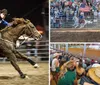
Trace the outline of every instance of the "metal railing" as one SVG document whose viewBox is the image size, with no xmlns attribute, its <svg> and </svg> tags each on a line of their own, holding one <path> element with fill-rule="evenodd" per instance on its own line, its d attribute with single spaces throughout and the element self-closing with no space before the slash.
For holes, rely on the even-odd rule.
<svg viewBox="0 0 100 85">
<path fill-rule="evenodd" d="M 66 17 L 63 17 L 61 20 L 60 18 L 56 20 L 55 21 L 54 23 L 51 19 L 50 21 L 51 21 L 50 27 L 51 25 L 51 29 L 58 28 L 65 28 L 63 29 L 67 28 L 65 29 L 69 28 L 72 29 L 70 28 L 74 28 L 76 29 L 79 28 L 80 28 L 81 24 L 79 22 L 79 26 L 76 28 L 75 27 L 74 25 L 75 21 L 72 19 L 66 20 Z M 95 18 L 91 17 L 89 18 L 85 18 L 85 20 L 84 27 L 82 28 L 93 29 L 100 29 L 100 23 L 99 25 L 100 21 L 100 18 L 99 17 Z"/>
</svg>

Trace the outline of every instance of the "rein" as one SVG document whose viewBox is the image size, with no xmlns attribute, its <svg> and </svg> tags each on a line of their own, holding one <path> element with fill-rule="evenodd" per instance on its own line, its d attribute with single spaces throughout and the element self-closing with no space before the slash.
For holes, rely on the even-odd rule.
<svg viewBox="0 0 100 85">
<path fill-rule="evenodd" d="M 29 37 L 30 37 L 34 34 L 33 33 L 28 25 L 25 25 L 29 27 L 26 29 L 29 29 L 31 33 L 32 34 L 28 37 L 27 38 L 26 40 L 25 37 L 26 36 L 24 36 L 23 35 L 24 39 L 20 44 L 19 47 L 27 41 L 28 41 Z M 26 31 L 28 30 L 25 30 L 25 34 L 26 35 Z M 34 38 L 33 39 L 34 41 Z"/>
</svg>

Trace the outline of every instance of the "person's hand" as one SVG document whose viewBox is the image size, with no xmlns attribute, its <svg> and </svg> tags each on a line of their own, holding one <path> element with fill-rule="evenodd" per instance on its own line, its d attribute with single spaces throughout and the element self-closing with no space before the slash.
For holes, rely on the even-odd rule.
<svg viewBox="0 0 100 85">
<path fill-rule="evenodd" d="M 11 26 L 13 25 L 10 23 L 8 23 L 8 27 Z"/>
</svg>

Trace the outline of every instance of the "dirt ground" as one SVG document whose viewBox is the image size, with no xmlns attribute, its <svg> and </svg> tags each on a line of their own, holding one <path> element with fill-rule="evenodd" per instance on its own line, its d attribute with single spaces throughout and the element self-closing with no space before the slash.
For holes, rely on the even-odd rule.
<svg viewBox="0 0 100 85">
<path fill-rule="evenodd" d="M 26 63 L 18 63 L 22 71 L 23 72 L 28 75 L 29 78 L 21 79 L 19 75 L 15 69 L 14 69 L 10 63 L 0 63 L 0 85 L 48 85 L 48 70 L 49 66 L 48 68 L 48 63 L 38 63 L 40 67 L 38 68 L 33 68 L 30 64 L 25 62 Z"/>
<path fill-rule="evenodd" d="M 100 30 L 74 30 L 60 29 L 52 29 L 51 32 L 51 42 L 100 42 L 100 36 L 99 38 L 100 34 Z"/>
</svg>

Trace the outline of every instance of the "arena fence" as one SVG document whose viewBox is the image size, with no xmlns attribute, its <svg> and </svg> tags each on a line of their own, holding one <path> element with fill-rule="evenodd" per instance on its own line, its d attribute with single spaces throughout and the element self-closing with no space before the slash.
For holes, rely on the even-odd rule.
<svg viewBox="0 0 100 85">
<path fill-rule="evenodd" d="M 74 20 L 72 19 L 66 20 L 66 18 L 62 18 L 64 19 L 58 19 L 57 18 L 56 23 L 53 23 L 52 19 L 51 22 L 51 29 L 58 28 L 71 28 L 69 29 L 74 28 L 75 28 L 74 24 Z M 99 29 L 100 27 L 100 23 L 99 25 L 100 21 L 100 18 L 95 19 L 93 18 L 86 18 L 85 21 L 83 29 L 84 28 L 97 29 Z M 79 26 L 76 28 L 80 28 L 80 23 Z"/>
<path fill-rule="evenodd" d="M 75 57 L 80 58 L 80 57 L 84 59 L 88 58 L 96 60 L 100 62 L 100 58 L 99 58 L 100 56 L 99 55 L 95 55 L 98 54 L 98 51 L 94 49 L 94 50 L 91 50 L 89 51 L 89 49 L 87 47 L 89 46 L 87 45 L 87 47 L 86 47 L 86 44 L 83 45 L 83 44 L 81 44 L 79 45 L 79 48 L 83 48 L 83 50 L 81 49 L 81 51 L 78 50 L 77 49 L 74 49 L 74 50 L 77 50 L 77 52 L 76 51 L 71 52 L 71 51 L 67 51 L 72 49 L 68 49 L 68 47 L 70 47 L 71 44 L 66 43 L 66 44 L 51 44 L 51 47 L 50 47 L 52 51 L 50 51 L 55 53 L 55 52 L 69 53 L 69 54 L 73 54 Z M 93 54 L 92 55 L 91 54 L 89 54 L 90 52 L 91 51 Z M 74 46 L 75 48 L 78 48 L 78 46 L 77 47 Z M 86 51 L 89 53 L 86 53 Z M 87 48 L 87 51 L 86 48 Z M 95 51 L 93 52 L 93 51 Z M 74 44 L 73 44 L 74 45 Z M 69 46 L 68 46 L 69 45 Z M 73 47 L 72 47 L 73 48 Z M 86 55 L 87 54 L 87 55 Z"/>
<path fill-rule="evenodd" d="M 18 51 L 24 54 L 30 58 L 31 59 L 36 61 L 37 62 L 43 62 L 41 61 L 46 62 L 48 62 L 49 56 L 49 41 L 47 40 L 42 41 L 38 41 L 30 40 L 32 41 L 28 41 L 24 43 L 17 48 Z M 6 57 L 4 58 L 1 57 L 0 60 L 2 62 L 9 61 Z M 18 59 L 18 61 L 23 61 L 20 59 Z M 22 42 L 21 39 L 20 42 Z"/>
</svg>

